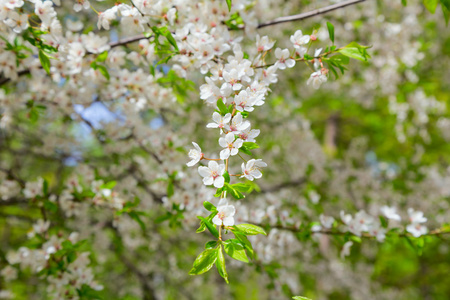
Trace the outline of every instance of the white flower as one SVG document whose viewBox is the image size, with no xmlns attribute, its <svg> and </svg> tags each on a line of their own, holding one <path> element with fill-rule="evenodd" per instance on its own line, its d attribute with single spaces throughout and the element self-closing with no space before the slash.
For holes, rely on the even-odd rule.
<svg viewBox="0 0 450 300">
<path fill-rule="evenodd" d="M 250 122 L 246 120 L 244 122 L 242 114 L 239 111 L 233 118 L 230 125 L 226 127 L 227 130 L 232 132 L 235 134 L 239 134 L 243 131 L 250 127 Z"/>
<path fill-rule="evenodd" d="M 380 224 L 375 224 L 369 231 L 369 232 L 372 236 L 376 237 L 377 241 L 382 242 L 384 241 L 385 237 L 386 229 L 385 229 L 381 227 L 380 228 Z"/>
<path fill-rule="evenodd" d="M 334 218 L 330 216 L 326 216 L 322 214 L 319 217 L 321 223 L 324 227 L 329 229 L 333 227 L 332 226 L 335 220 Z"/>
<path fill-rule="evenodd" d="M 90 4 L 88 0 L 76 0 L 76 2 L 73 7 L 73 9 L 77 12 L 81 11 L 83 9 L 88 9 L 90 8 Z"/>
<path fill-rule="evenodd" d="M 303 57 L 307 50 L 307 49 L 304 45 L 308 44 L 310 41 L 310 36 L 308 35 L 303 35 L 301 30 L 297 30 L 294 34 L 294 35 L 290 37 L 290 40 L 293 44 L 296 51 L 300 57 Z"/>
<path fill-rule="evenodd" d="M 291 68 L 295 66 L 295 60 L 294 60 L 290 58 L 290 54 L 288 49 L 284 49 L 278 48 L 275 51 L 275 56 L 278 60 L 277 65 L 279 69 L 285 69 L 286 67 Z"/>
<path fill-rule="evenodd" d="M 38 180 L 33 182 L 27 182 L 23 191 L 24 196 L 28 199 L 36 197 L 36 196 L 41 194 L 43 185 L 43 180 L 42 178 L 38 178 Z"/>
<path fill-rule="evenodd" d="M 243 162 L 241 166 L 243 175 L 240 178 L 244 177 L 252 181 L 255 179 L 258 179 L 262 177 L 261 168 L 266 167 L 267 167 L 267 164 L 260 159 L 250 159 L 246 164 L 244 163 Z"/>
<path fill-rule="evenodd" d="M 254 99 L 249 96 L 247 92 L 248 91 L 243 90 L 239 92 L 239 93 L 234 99 L 236 106 L 235 105 L 236 109 L 237 110 L 241 112 L 246 111 L 250 112 L 254 110 L 253 106 L 254 104 Z"/>
<path fill-rule="evenodd" d="M 16 8 L 22 7 L 24 5 L 24 1 L 22 0 L 9 0 L 7 1 L 3 1 L 1 2 L 5 2 L 1 4 L 6 6 L 5 7 L 11 10 L 15 9 Z"/>
<path fill-rule="evenodd" d="M 236 211 L 234 206 L 232 205 L 228 205 L 228 204 L 226 199 L 221 199 L 217 208 L 218 211 L 216 215 L 212 220 L 212 221 L 215 225 L 222 226 L 233 226 L 235 222 L 234 220 L 234 216 Z"/>
<path fill-rule="evenodd" d="M 98 18 L 97 26 L 99 30 L 103 27 L 104 29 L 109 30 L 110 28 L 110 24 L 115 18 L 116 20 L 117 6 L 115 6 L 111 8 L 106 10 L 107 11 L 101 12 L 99 13 Z"/>
<path fill-rule="evenodd" d="M 51 24 L 52 20 L 57 14 L 53 7 L 53 3 L 50 1 L 45 1 L 43 2 L 39 0 L 40 1 L 36 1 L 35 6 L 35 12 L 37 16 L 41 19 L 43 23 L 47 26 Z"/>
<path fill-rule="evenodd" d="M 193 142 L 192 143 L 195 148 L 190 150 L 188 155 L 191 160 L 191 161 L 186 164 L 189 167 L 193 166 L 197 163 L 203 158 L 203 154 L 201 149 L 197 143 Z"/>
<path fill-rule="evenodd" d="M 28 28 L 28 16 L 25 14 L 20 15 L 16 12 L 12 10 L 9 14 L 9 18 L 5 21 L 5 24 L 12 28 L 14 32 L 19 33 Z"/>
<path fill-rule="evenodd" d="M 326 73 L 324 70 L 320 70 L 311 74 L 311 75 L 307 82 L 307 85 L 310 85 L 312 82 L 313 88 L 318 89 L 320 88 L 321 84 L 327 81 L 327 78 Z"/>
<path fill-rule="evenodd" d="M 226 115 L 222 117 L 219 113 L 215 112 L 214 111 L 212 118 L 213 122 L 206 125 L 207 128 L 217 128 L 221 129 L 226 127 L 230 121 L 231 119 L 231 113 L 227 113 Z"/>
<path fill-rule="evenodd" d="M 343 260 L 345 257 L 350 255 L 351 245 L 352 247 L 353 243 L 352 241 L 349 241 L 345 243 L 341 251 L 340 255 Z"/>
<path fill-rule="evenodd" d="M 395 207 L 390 207 L 385 205 L 380 208 L 380 210 L 384 215 L 386 218 L 398 221 L 402 220 L 401 219 L 400 215 L 397 214 L 396 209 Z"/>
<path fill-rule="evenodd" d="M 427 227 L 419 223 L 414 223 L 407 225 L 406 230 L 406 231 L 412 234 L 416 238 L 427 233 Z"/>
<path fill-rule="evenodd" d="M 235 141 L 235 137 L 234 133 L 230 132 L 224 137 L 219 138 L 219 145 L 224 148 L 220 153 L 220 159 L 224 159 L 223 160 L 227 159 L 231 156 L 233 156 L 237 154 L 239 150 L 238 150 L 243 144 L 243 140 L 242 140 L 238 137 Z"/>
<path fill-rule="evenodd" d="M 270 50 L 274 45 L 275 43 L 274 41 L 270 41 L 268 37 L 267 36 L 263 36 L 261 39 L 259 35 L 256 35 L 256 44 L 257 50 L 258 52 L 262 52 Z"/>
<path fill-rule="evenodd" d="M 258 129 L 251 129 L 251 127 L 248 127 L 248 128 L 242 131 L 239 135 L 239 136 L 243 141 L 250 142 L 256 142 L 255 138 L 260 134 L 260 130 Z"/>
<path fill-rule="evenodd" d="M 220 166 L 217 162 L 213 161 L 208 162 L 208 167 L 202 166 L 201 165 L 198 169 L 199 174 L 203 177 L 203 183 L 206 185 L 211 185 L 213 184 L 216 188 L 220 188 L 224 186 L 224 179 L 223 175 L 225 171 L 225 166 L 224 164 L 220 164 Z"/>
<path fill-rule="evenodd" d="M 409 219 L 411 223 L 423 223 L 427 222 L 427 217 L 426 219 L 423 215 L 423 212 L 419 211 L 414 211 L 413 207 L 408 209 Z"/>
</svg>

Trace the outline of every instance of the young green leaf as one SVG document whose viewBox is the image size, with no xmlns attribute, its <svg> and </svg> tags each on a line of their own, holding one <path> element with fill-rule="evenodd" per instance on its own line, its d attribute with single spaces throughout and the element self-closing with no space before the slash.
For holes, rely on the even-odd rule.
<svg viewBox="0 0 450 300">
<path fill-rule="evenodd" d="M 232 1 L 230 0 L 226 0 L 229 11 L 230 12 L 231 11 Z"/>
<path fill-rule="evenodd" d="M 333 43 L 334 45 L 334 26 L 329 22 L 327 22 L 327 26 L 329 34 L 330 39 Z"/>
<path fill-rule="evenodd" d="M 424 5 L 430 13 L 434 14 L 436 10 L 437 6 L 439 2 L 438 0 L 423 0 Z"/>
<path fill-rule="evenodd" d="M 205 249 L 212 249 L 216 247 L 218 243 L 217 241 L 210 241 L 205 244 Z"/>
<path fill-rule="evenodd" d="M 248 255 L 251 259 L 255 258 L 255 253 L 251 244 L 247 237 L 242 233 L 241 233 L 238 231 L 232 231 L 237 239 L 240 241 L 246 250 Z"/>
<path fill-rule="evenodd" d="M 39 59 L 43 68 L 47 73 L 49 76 L 50 74 L 50 61 L 47 55 L 41 50 L 39 50 L 38 57 L 39 55 Z"/>
<path fill-rule="evenodd" d="M 220 247 L 217 250 L 217 255 L 216 266 L 220 275 L 224 278 L 227 284 L 229 283 L 227 271 L 226 272 L 225 260 L 222 248 L 222 246 L 218 246 Z"/>
<path fill-rule="evenodd" d="M 217 102 L 217 106 L 221 114 L 224 115 L 227 113 L 228 113 L 227 107 L 225 105 L 222 100 L 219 99 Z"/>
<path fill-rule="evenodd" d="M 218 253 L 217 249 L 209 249 L 204 251 L 196 258 L 196 259 L 193 264 L 193 268 L 190 270 L 189 275 L 199 275 L 204 273 L 210 270 L 216 261 L 217 259 L 217 253 Z"/>
<path fill-rule="evenodd" d="M 243 147 L 244 145 L 246 149 L 250 150 L 254 149 L 258 149 L 259 147 L 259 145 L 253 142 L 244 142 L 243 145 Z"/>
<path fill-rule="evenodd" d="M 298 300 L 311 300 L 311 299 L 306 297 L 300 296 L 295 296 L 291 299 Z"/>
<path fill-rule="evenodd" d="M 203 205 L 205 208 L 206 209 L 211 212 L 213 212 L 217 211 L 216 207 L 214 205 L 207 201 L 205 201 L 204 200 Z"/>
<path fill-rule="evenodd" d="M 244 246 L 239 240 L 235 239 L 229 239 L 223 242 L 225 252 L 231 257 L 234 259 L 247 263 L 249 262 L 247 255 L 246 255 Z"/>
<path fill-rule="evenodd" d="M 354 42 L 350 43 L 350 44 L 339 50 L 340 53 L 351 58 L 357 59 L 363 61 L 367 61 L 370 56 L 367 52 L 366 48 L 369 48 L 369 46 L 362 46 Z"/>
<path fill-rule="evenodd" d="M 265 231 L 261 227 L 251 224 L 240 224 L 234 226 L 240 231 L 246 235 L 255 235 L 260 234 L 267 235 Z"/>
<path fill-rule="evenodd" d="M 225 186 L 227 190 L 235 199 L 239 200 L 244 198 L 245 196 L 240 192 L 234 188 L 233 187 L 233 186 L 226 182 L 225 181 Z"/>
<path fill-rule="evenodd" d="M 198 216 L 199 219 L 204 223 L 206 227 L 211 233 L 214 237 L 218 238 L 219 236 L 219 235 L 218 231 L 213 223 L 207 219 L 206 219 L 202 217 Z"/>
</svg>

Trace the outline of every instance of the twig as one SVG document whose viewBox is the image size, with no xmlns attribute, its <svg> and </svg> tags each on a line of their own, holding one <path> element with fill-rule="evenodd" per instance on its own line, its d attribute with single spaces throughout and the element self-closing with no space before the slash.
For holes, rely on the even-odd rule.
<svg viewBox="0 0 450 300">
<path fill-rule="evenodd" d="M 328 6 L 315 10 L 308 12 L 295 15 L 276 18 L 276 19 L 259 24 L 257 28 L 261 28 L 278 24 L 283 23 L 301 20 L 316 16 L 322 14 L 348 6 L 367 1 L 365 0 L 350 0 L 343 2 L 339 3 Z"/>
</svg>

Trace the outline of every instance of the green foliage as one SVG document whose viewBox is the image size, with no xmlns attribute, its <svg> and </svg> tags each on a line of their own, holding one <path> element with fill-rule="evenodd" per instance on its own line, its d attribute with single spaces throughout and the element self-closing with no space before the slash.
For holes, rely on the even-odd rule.
<svg viewBox="0 0 450 300">
<path fill-rule="evenodd" d="M 327 27 L 329 35 L 330 40 L 333 42 L 334 45 L 334 26 L 329 22 L 327 22 Z"/>
<path fill-rule="evenodd" d="M 371 47 L 369 46 L 362 46 L 355 42 L 353 42 L 340 49 L 339 50 L 340 53 L 348 57 L 356 59 L 363 61 L 367 61 L 370 57 L 370 56 L 367 51 L 367 49 Z"/>
</svg>

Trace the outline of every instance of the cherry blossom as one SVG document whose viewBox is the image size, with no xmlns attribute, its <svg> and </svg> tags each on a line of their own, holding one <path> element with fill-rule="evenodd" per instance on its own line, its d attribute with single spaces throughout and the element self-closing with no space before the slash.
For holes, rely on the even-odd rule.
<svg viewBox="0 0 450 300">
<path fill-rule="evenodd" d="M 277 48 L 275 51 L 275 57 L 278 59 L 277 66 L 280 69 L 291 68 L 295 66 L 295 60 L 294 60 L 291 58 L 290 57 L 289 49 L 285 49 Z"/>
<path fill-rule="evenodd" d="M 208 128 L 219 128 L 222 132 L 222 129 L 226 128 L 231 119 L 231 113 L 228 113 L 224 115 L 226 116 L 221 116 L 219 113 L 215 112 L 214 112 L 212 116 L 212 120 L 215 122 L 209 123 L 205 126 Z"/>
<path fill-rule="evenodd" d="M 248 163 L 242 163 L 241 167 L 243 175 L 242 174 L 241 178 L 245 178 L 252 181 L 255 179 L 258 179 L 262 177 L 261 168 L 266 167 L 267 167 L 267 164 L 260 159 L 252 159 L 248 161 L 246 162 Z"/>
<path fill-rule="evenodd" d="M 218 226 L 233 226 L 235 223 L 234 216 L 236 212 L 236 211 L 235 207 L 233 205 L 229 205 L 226 199 L 222 198 L 217 207 L 217 213 L 212 220 L 213 223 Z"/>
<path fill-rule="evenodd" d="M 220 137 L 219 140 L 219 145 L 224 148 L 220 153 L 220 159 L 224 159 L 223 160 L 227 159 L 231 156 L 238 154 L 239 150 L 238 150 L 243 144 L 243 140 L 239 138 L 236 139 L 234 133 L 230 132 L 225 135 L 225 137 Z"/>
<path fill-rule="evenodd" d="M 206 185 L 213 185 L 217 188 L 220 188 L 224 186 L 224 182 L 225 182 L 223 175 L 225 171 L 225 165 L 221 164 L 219 165 L 217 162 L 213 161 L 209 161 L 208 166 L 209 167 L 201 166 L 198 169 L 199 174 L 203 177 L 203 183 Z"/>
<path fill-rule="evenodd" d="M 189 167 L 193 166 L 197 163 L 203 158 L 203 154 L 201 149 L 197 143 L 193 142 L 192 143 L 195 148 L 190 150 L 188 155 L 191 160 L 191 161 L 185 164 Z"/>
</svg>

